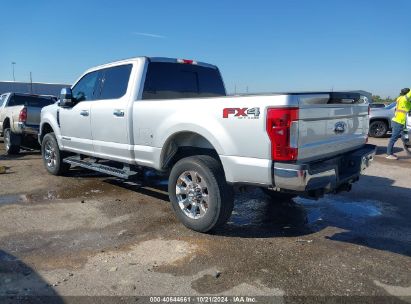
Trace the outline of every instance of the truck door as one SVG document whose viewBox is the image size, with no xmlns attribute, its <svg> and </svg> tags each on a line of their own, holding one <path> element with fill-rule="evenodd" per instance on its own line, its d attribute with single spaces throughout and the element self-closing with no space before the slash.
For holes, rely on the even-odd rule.
<svg viewBox="0 0 411 304">
<path fill-rule="evenodd" d="M 95 97 L 97 86 L 98 88 L 99 71 L 94 71 L 85 75 L 76 83 L 72 89 L 73 95 L 77 103 L 71 108 L 59 108 L 59 116 L 61 132 L 61 139 L 65 149 L 79 153 L 89 154 L 93 153 L 93 148 L 90 121 L 90 106 L 91 102 Z"/>
<path fill-rule="evenodd" d="M 98 97 L 90 103 L 91 107 L 90 111 L 92 136 L 95 156 L 125 162 L 129 162 L 132 158 L 132 150 L 130 145 L 128 124 L 129 110 L 128 108 L 132 93 L 130 82 L 130 77 L 133 65 L 131 63 L 122 65 L 111 67 L 100 70 L 100 84 Z"/>
</svg>

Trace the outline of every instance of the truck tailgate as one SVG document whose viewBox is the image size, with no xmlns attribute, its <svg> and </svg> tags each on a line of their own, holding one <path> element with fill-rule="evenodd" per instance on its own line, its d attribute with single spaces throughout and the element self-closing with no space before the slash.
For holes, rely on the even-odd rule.
<svg viewBox="0 0 411 304">
<path fill-rule="evenodd" d="M 314 160 L 332 156 L 360 147 L 366 143 L 368 134 L 368 104 L 361 103 L 360 94 L 356 93 L 330 93 L 326 94 L 310 94 L 298 96 L 300 109 L 299 113 L 298 130 L 298 161 Z"/>
<path fill-rule="evenodd" d="M 26 125 L 31 126 L 37 126 L 37 128 L 40 124 L 41 107 L 27 106 L 26 105 L 27 111 L 27 118 Z"/>
</svg>

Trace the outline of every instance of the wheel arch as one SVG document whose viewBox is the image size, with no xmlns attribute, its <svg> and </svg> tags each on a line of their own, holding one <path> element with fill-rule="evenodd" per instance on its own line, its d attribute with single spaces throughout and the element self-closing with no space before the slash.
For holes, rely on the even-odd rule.
<svg viewBox="0 0 411 304">
<path fill-rule="evenodd" d="M 40 145 L 45 135 L 49 133 L 54 132 L 55 136 L 56 136 L 57 142 L 61 150 L 62 144 L 60 136 L 60 130 L 59 125 L 57 121 L 53 116 L 48 113 L 43 117 L 42 115 L 41 122 L 39 128 L 39 141 Z"/>
<path fill-rule="evenodd" d="M 169 136 L 165 142 L 162 148 L 160 156 L 160 166 L 161 170 L 167 170 L 171 167 L 179 160 L 185 157 L 197 155 L 207 155 L 211 156 L 215 158 L 221 163 L 219 156 L 218 151 L 211 142 L 204 136 L 196 132 L 190 131 L 179 131 Z"/>
<path fill-rule="evenodd" d="M 391 128 L 390 121 L 390 119 L 386 117 L 371 117 L 369 123 L 371 124 L 372 122 L 379 121 L 385 122 L 387 124 L 388 128 Z"/>
<path fill-rule="evenodd" d="M 40 136 L 40 144 L 46 134 L 54 132 L 54 130 L 50 123 L 46 122 L 41 125 L 39 134 Z"/>
<path fill-rule="evenodd" d="M 10 118 L 8 117 L 6 117 L 3 122 L 2 129 L 4 133 L 4 131 L 8 126 L 10 129 L 11 125 Z"/>
</svg>

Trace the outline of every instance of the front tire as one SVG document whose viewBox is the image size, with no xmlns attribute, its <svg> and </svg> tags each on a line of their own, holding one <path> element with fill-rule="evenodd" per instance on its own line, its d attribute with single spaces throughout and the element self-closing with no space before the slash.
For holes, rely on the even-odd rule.
<svg viewBox="0 0 411 304">
<path fill-rule="evenodd" d="M 406 145 L 408 144 L 404 143 L 404 149 L 409 156 L 411 156 L 411 145 Z"/>
<path fill-rule="evenodd" d="M 17 144 L 17 137 L 20 136 L 13 133 L 12 132 L 10 128 L 8 128 L 4 130 L 4 142 L 5 150 L 6 154 L 10 155 L 14 155 L 19 153 L 20 151 L 20 145 Z"/>
<path fill-rule="evenodd" d="M 55 137 L 54 133 L 47 133 L 42 140 L 42 144 L 41 148 L 43 161 L 46 169 L 50 174 L 58 176 L 63 175 L 69 170 L 71 164 L 62 163 L 65 155 L 63 151 L 60 151 L 57 141 L 56 137 Z"/>
<path fill-rule="evenodd" d="M 387 134 L 388 130 L 388 126 L 386 122 L 380 120 L 376 120 L 371 122 L 369 128 L 369 136 L 377 138 L 381 138 L 385 136 Z"/>
<path fill-rule="evenodd" d="M 215 158 L 205 155 L 184 158 L 177 162 L 173 167 L 170 174 L 168 187 L 169 197 L 173 208 L 179 220 L 188 228 L 200 232 L 207 232 L 226 223 L 232 213 L 234 202 L 232 187 L 227 184 L 221 164 Z"/>
</svg>

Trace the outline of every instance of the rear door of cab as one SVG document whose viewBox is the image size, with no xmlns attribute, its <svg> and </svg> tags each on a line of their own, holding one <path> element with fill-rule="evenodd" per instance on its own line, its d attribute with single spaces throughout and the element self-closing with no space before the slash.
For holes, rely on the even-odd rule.
<svg viewBox="0 0 411 304">
<path fill-rule="evenodd" d="M 100 84 L 96 98 L 90 104 L 90 119 L 94 152 L 94 156 L 124 162 L 130 162 L 132 159 L 132 148 L 130 144 L 130 138 L 128 125 L 130 116 L 129 102 L 132 98 L 133 94 L 132 90 L 133 88 L 132 72 L 134 63 L 130 62 L 106 68 L 99 70 L 99 80 Z"/>
</svg>

